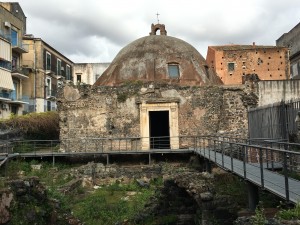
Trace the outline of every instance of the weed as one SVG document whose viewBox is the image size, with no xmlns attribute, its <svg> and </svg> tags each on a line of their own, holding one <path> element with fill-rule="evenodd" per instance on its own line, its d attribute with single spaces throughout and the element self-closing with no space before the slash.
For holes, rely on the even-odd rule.
<svg viewBox="0 0 300 225">
<path fill-rule="evenodd" d="M 264 210 L 262 202 L 259 202 L 259 203 L 256 208 L 255 210 L 255 214 L 252 219 L 252 224 L 255 225 L 264 225 L 266 221 L 266 216 L 265 218 Z"/>
<path fill-rule="evenodd" d="M 300 202 L 298 202 L 294 208 L 290 209 L 283 209 L 278 212 L 276 216 L 280 219 L 288 220 L 299 219 L 300 219 Z"/>
</svg>

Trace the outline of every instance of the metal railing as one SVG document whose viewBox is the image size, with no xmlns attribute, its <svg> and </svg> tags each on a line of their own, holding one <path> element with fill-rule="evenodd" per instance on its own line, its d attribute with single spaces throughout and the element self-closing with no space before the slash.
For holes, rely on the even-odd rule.
<svg viewBox="0 0 300 225">
<path fill-rule="evenodd" d="M 48 153 L 46 154 L 59 152 L 60 145 L 60 141 L 58 140 L 14 140 L 10 141 L 7 141 L 0 143 L 0 153 L 15 154 L 29 153 L 34 154 L 40 153 L 41 154 L 46 153 Z"/>
<path fill-rule="evenodd" d="M 214 137 L 196 137 L 197 147 L 195 151 L 224 169 L 233 172 L 247 180 L 264 189 L 266 189 L 287 200 L 295 203 L 300 200 L 300 181 L 292 178 L 295 174 L 299 180 L 300 162 L 300 151 L 294 148 L 299 146 L 299 144 L 290 144 L 292 143 L 274 141 L 268 142 L 260 140 L 265 145 L 257 145 L 253 144 L 232 142 Z"/>
<path fill-rule="evenodd" d="M 79 139 L 43 140 L 9 141 L 0 144 L 0 154 L 14 154 L 18 153 L 21 156 L 44 156 L 66 154 L 108 154 L 147 153 L 151 154 L 156 152 L 156 150 L 163 150 L 176 153 L 182 150 L 199 154 L 224 169 L 232 172 L 262 188 L 267 189 L 277 195 L 289 201 L 295 202 L 300 200 L 300 181 L 292 178 L 296 174 L 299 178 L 300 166 L 300 144 L 289 143 L 279 140 L 251 140 L 220 136 L 181 136 L 177 137 L 157 137 L 153 138 L 147 137 L 98 138 L 88 137 L 84 137 Z"/>
</svg>

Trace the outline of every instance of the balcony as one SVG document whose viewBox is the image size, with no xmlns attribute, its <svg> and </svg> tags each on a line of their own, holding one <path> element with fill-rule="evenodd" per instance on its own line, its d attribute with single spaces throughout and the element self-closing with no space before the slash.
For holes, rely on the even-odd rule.
<svg viewBox="0 0 300 225">
<path fill-rule="evenodd" d="M 11 71 L 12 76 L 20 79 L 27 79 L 29 74 L 29 69 L 21 67 L 17 68 L 12 68 L 12 73 Z"/>
<path fill-rule="evenodd" d="M 11 62 L 1 58 L 0 56 L 0 67 L 10 71 L 12 67 L 12 66 Z"/>
<path fill-rule="evenodd" d="M 13 98 L 15 97 L 11 98 L 11 100 L 6 102 L 16 104 L 22 104 L 20 105 L 25 104 L 29 104 L 29 102 L 24 100 L 25 99 L 19 98 Z"/>
<path fill-rule="evenodd" d="M 21 54 L 26 53 L 28 53 L 28 46 L 29 46 L 28 44 L 24 45 L 23 46 L 22 42 L 14 43 L 12 41 L 12 50 Z"/>
<path fill-rule="evenodd" d="M 0 92 L 0 100 L 5 101 L 10 101 L 12 97 L 11 92 L 10 92 L 3 90 L 1 91 Z"/>
<path fill-rule="evenodd" d="M 0 100 L 7 103 L 22 104 L 29 104 L 29 102 L 24 99 L 16 97 L 18 96 L 16 91 L 14 90 L 15 91 L 11 91 L 3 90 L 2 88 L 2 92 L 0 89 Z"/>
</svg>

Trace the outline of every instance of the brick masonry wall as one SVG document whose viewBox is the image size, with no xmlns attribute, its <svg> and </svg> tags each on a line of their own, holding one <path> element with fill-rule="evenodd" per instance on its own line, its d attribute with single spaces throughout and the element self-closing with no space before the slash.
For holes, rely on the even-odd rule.
<svg viewBox="0 0 300 225">
<path fill-rule="evenodd" d="M 254 44 L 253 49 L 242 50 L 220 51 L 213 51 L 210 47 L 207 56 L 207 63 L 214 69 L 225 85 L 234 85 L 243 83 L 243 77 L 248 74 L 257 74 L 260 80 L 284 80 L 289 79 L 289 68 L 288 49 L 279 47 L 277 48 L 264 48 L 260 46 L 257 49 Z M 234 63 L 234 69 L 231 71 L 229 71 L 228 64 L 230 63 Z"/>
<path fill-rule="evenodd" d="M 60 136 L 61 140 L 72 138 L 78 140 L 74 145 L 80 152 L 80 146 L 83 142 L 79 139 L 86 137 L 108 137 L 112 138 L 121 137 L 140 137 L 140 102 L 151 100 L 158 100 L 162 102 L 178 101 L 178 119 L 179 135 L 205 135 L 221 133 L 227 134 L 236 133 L 240 134 L 243 129 L 243 135 L 247 135 L 247 107 L 256 105 L 256 96 L 246 92 L 243 86 L 233 87 L 212 86 L 196 87 L 183 87 L 164 84 L 144 84 L 134 83 L 119 87 L 97 87 L 93 88 L 89 86 L 65 86 L 60 92 L 58 100 L 58 109 L 60 117 Z"/>
</svg>

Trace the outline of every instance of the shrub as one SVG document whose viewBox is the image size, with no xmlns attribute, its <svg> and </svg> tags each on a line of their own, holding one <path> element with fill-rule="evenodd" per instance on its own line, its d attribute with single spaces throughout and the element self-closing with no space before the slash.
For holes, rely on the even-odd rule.
<svg viewBox="0 0 300 225">
<path fill-rule="evenodd" d="M 53 111 L 42 113 L 32 113 L 21 116 L 13 116 L 9 119 L 0 121 L 0 129 L 14 129 L 19 131 L 21 135 L 27 139 L 46 140 L 55 140 L 59 138 L 59 118 L 58 113 Z"/>
<path fill-rule="evenodd" d="M 281 219 L 287 220 L 300 219 L 300 202 L 298 202 L 294 208 L 290 209 L 283 209 L 278 212 L 277 215 L 278 218 Z"/>
</svg>

